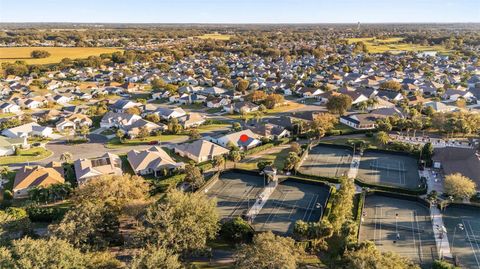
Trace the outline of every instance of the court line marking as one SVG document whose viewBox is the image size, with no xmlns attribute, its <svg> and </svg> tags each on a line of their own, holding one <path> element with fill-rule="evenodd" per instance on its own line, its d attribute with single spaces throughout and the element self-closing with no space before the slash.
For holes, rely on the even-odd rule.
<svg viewBox="0 0 480 269">
<path fill-rule="evenodd" d="M 470 238 L 467 226 L 466 226 L 464 218 L 463 220 L 462 218 L 462 222 L 465 228 L 466 236 L 467 234 L 467 239 L 469 242 L 471 249 L 472 250 L 478 267 L 480 267 L 480 264 L 477 257 L 476 252 L 470 239 Z"/>
</svg>

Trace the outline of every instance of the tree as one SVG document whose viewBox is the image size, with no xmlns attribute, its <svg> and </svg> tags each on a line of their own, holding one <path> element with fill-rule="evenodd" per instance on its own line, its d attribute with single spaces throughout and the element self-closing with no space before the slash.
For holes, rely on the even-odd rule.
<svg viewBox="0 0 480 269">
<path fill-rule="evenodd" d="M 391 131 L 393 127 L 389 120 L 387 119 L 381 119 L 377 121 L 377 130 L 386 132 L 390 132 Z"/>
<path fill-rule="evenodd" d="M 139 129 L 137 137 L 143 140 L 145 138 L 149 136 L 150 134 L 150 132 L 146 126 L 141 126 Z"/>
<path fill-rule="evenodd" d="M 347 220 L 351 219 L 352 215 L 353 200 L 355 193 L 355 186 L 352 180 L 346 178 L 342 178 L 340 188 L 333 198 L 332 208 L 328 219 L 332 225 L 333 229 L 336 234 L 340 233 L 342 227 Z"/>
<path fill-rule="evenodd" d="M 376 140 L 380 143 L 384 145 L 388 143 L 390 139 L 389 135 L 386 132 L 382 131 L 381 131 L 376 134 Z"/>
<path fill-rule="evenodd" d="M 125 132 L 123 130 L 119 129 L 118 129 L 115 134 L 117 138 L 118 138 L 120 142 L 122 142 L 124 137 L 125 137 Z"/>
<path fill-rule="evenodd" d="M 476 185 L 474 181 L 467 177 L 459 173 L 454 174 L 446 175 L 444 183 L 445 192 L 454 197 L 460 199 L 468 199 L 472 197 L 476 192 Z"/>
<path fill-rule="evenodd" d="M 130 114 L 136 115 L 140 115 L 141 113 L 141 111 L 139 107 L 130 107 L 126 109 L 125 108 L 125 113 Z"/>
<path fill-rule="evenodd" d="M 239 91 L 243 93 L 248 89 L 249 85 L 250 84 L 248 80 L 244 79 L 239 79 L 237 85 L 237 91 Z"/>
<path fill-rule="evenodd" d="M 152 89 L 157 90 L 162 89 L 167 85 L 164 80 L 160 78 L 156 78 L 151 81 L 151 85 Z"/>
<path fill-rule="evenodd" d="M 31 55 L 32 58 L 37 58 L 35 59 L 42 58 L 46 58 L 51 56 L 51 55 L 48 51 L 42 50 L 33 50 L 30 55 Z"/>
<path fill-rule="evenodd" d="M 254 102 L 259 102 L 263 101 L 267 98 L 267 94 L 264 91 L 260 90 L 255 90 L 250 96 L 251 101 Z"/>
<path fill-rule="evenodd" d="M 254 231 L 250 225 L 246 221 L 239 217 L 236 217 L 222 224 L 220 231 L 220 236 L 226 240 L 230 242 L 236 243 L 240 243 L 251 242 L 254 234 Z"/>
<path fill-rule="evenodd" d="M 285 100 L 284 99 L 283 95 L 277 94 L 272 93 L 267 96 L 265 100 L 265 105 L 268 109 L 272 109 L 278 105 L 284 103 Z"/>
<path fill-rule="evenodd" d="M 300 144 L 296 142 L 292 142 L 294 143 L 291 143 L 290 147 L 290 151 L 293 152 L 297 153 L 295 154 L 300 154 L 302 150 Z"/>
<path fill-rule="evenodd" d="M 331 96 L 326 105 L 327 108 L 329 112 L 335 114 L 344 115 L 346 111 L 350 109 L 352 104 L 352 99 L 350 96 L 343 94 L 339 94 L 341 95 L 337 95 Z"/>
<path fill-rule="evenodd" d="M 361 269 L 391 268 L 402 269 L 419 269 L 420 267 L 408 259 L 400 256 L 390 252 L 382 253 L 376 249 L 374 242 L 367 241 L 359 244 L 352 250 L 347 250 L 344 254 L 342 259 L 344 264 L 344 268 Z"/>
<path fill-rule="evenodd" d="M 224 76 L 229 74 L 230 72 L 230 71 L 229 67 L 223 64 L 219 65 L 217 65 L 217 70 L 220 75 Z"/>
<path fill-rule="evenodd" d="M 289 154 L 287 158 L 285 159 L 284 168 L 285 170 L 290 171 L 295 169 L 300 162 L 301 160 L 297 153 L 293 152 L 289 152 Z"/>
<path fill-rule="evenodd" d="M 398 91 L 401 90 L 401 84 L 398 82 L 394 80 L 389 80 L 391 81 L 387 81 L 380 84 L 380 87 L 381 89 L 392 90 Z"/>
<path fill-rule="evenodd" d="M 178 119 L 174 118 L 173 119 L 172 118 L 168 124 L 168 129 L 170 133 L 175 134 L 179 134 L 182 129 L 182 126 L 179 124 Z"/>
<path fill-rule="evenodd" d="M 315 115 L 312 122 L 312 129 L 316 137 L 319 138 L 323 137 L 326 133 L 332 130 L 337 122 L 338 122 L 338 118 L 335 116 L 329 113 L 322 113 Z"/>
<path fill-rule="evenodd" d="M 79 131 L 79 132 L 84 138 L 85 139 L 86 139 L 90 132 L 90 130 L 88 126 L 84 125 L 82 125 Z"/>
<path fill-rule="evenodd" d="M 229 158 L 234 162 L 234 165 L 242 159 L 242 156 L 239 150 L 238 149 L 234 149 L 236 150 L 232 150 L 229 154 Z"/>
<path fill-rule="evenodd" d="M 158 114 L 153 113 L 151 114 L 146 115 L 145 119 L 152 122 L 156 123 L 160 122 L 160 118 Z"/>
<path fill-rule="evenodd" d="M 149 245 L 143 249 L 136 255 L 134 257 L 129 268 L 134 269 L 177 269 L 184 268 L 180 262 L 178 255 L 172 253 L 168 250 L 160 246 Z"/>
<path fill-rule="evenodd" d="M 297 266 L 303 253 L 302 250 L 297 247 L 294 240 L 290 238 L 275 235 L 271 232 L 266 232 L 255 235 L 253 239 L 253 243 L 249 245 L 245 245 L 239 249 L 235 255 L 235 264 L 237 268 L 261 269 L 266 268 L 279 268 L 292 269 L 297 268 Z"/>
<path fill-rule="evenodd" d="M 199 129 L 191 129 L 189 132 L 189 139 L 193 140 L 200 139 L 201 137 L 201 135 L 199 131 L 197 130 Z"/>
<path fill-rule="evenodd" d="M 190 165 L 186 165 L 185 170 L 186 173 L 185 182 L 187 182 L 191 185 L 194 190 L 197 189 L 202 186 L 205 182 L 204 178 L 201 171 L 198 167 Z"/>
<path fill-rule="evenodd" d="M 266 167 L 273 164 L 273 162 L 269 160 L 265 161 L 260 161 L 257 163 L 257 167 L 259 171 L 263 171 Z"/>
<path fill-rule="evenodd" d="M 218 171 L 220 171 L 222 166 L 224 166 L 225 162 L 225 160 L 224 156 L 223 156 L 218 155 L 213 158 L 213 166 L 216 167 L 217 167 Z"/>
<path fill-rule="evenodd" d="M 196 251 L 203 250 L 206 246 L 207 240 L 214 239 L 219 228 L 219 220 L 215 200 L 211 200 L 201 193 L 186 193 L 176 190 L 170 190 L 163 198 L 152 205 L 147 210 L 144 219 L 144 225 L 139 234 L 141 242 L 150 243 L 156 245 L 162 245 L 175 252 L 185 254 Z"/>
<path fill-rule="evenodd" d="M 73 158 L 73 155 L 69 152 L 62 152 L 62 153 L 59 158 L 61 162 L 66 163 L 70 162 Z"/>
<path fill-rule="evenodd" d="M 235 131 L 241 131 L 242 129 L 242 127 L 240 123 L 238 122 L 234 122 L 232 125 L 232 129 Z"/>
</svg>

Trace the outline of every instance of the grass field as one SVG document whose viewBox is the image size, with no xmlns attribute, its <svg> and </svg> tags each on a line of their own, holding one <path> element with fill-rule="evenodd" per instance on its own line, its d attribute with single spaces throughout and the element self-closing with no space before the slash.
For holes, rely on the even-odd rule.
<svg viewBox="0 0 480 269">
<path fill-rule="evenodd" d="M 221 34 L 217 33 L 214 33 L 210 34 L 205 34 L 201 36 L 196 36 L 197 38 L 201 39 L 205 39 L 222 40 L 231 40 L 229 39 L 233 36 L 229 35 Z"/>
<path fill-rule="evenodd" d="M 22 150 L 20 151 L 20 155 L 16 156 L 16 155 L 0 157 L 0 165 L 3 165 L 15 163 L 20 163 L 37 161 L 43 159 L 52 155 L 52 152 L 41 147 L 35 147 L 37 148 L 33 148 L 26 150 Z"/>
<path fill-rule="evenodd" d="M 152 141 L 165 142 L 174 140 L 178 139 L 179 140 L 188 138 L 188 136 L 182 135 L 161 135 L 159 136 L 150 136 L 143 139 L 127 139 L 122 143 L 121 144 L 120 140 L 116 137 L 112 139 L 105 145 L 106 147 L 111 149 L 124 147 L 128 146 L 147 145 Z"/>
<path fill-rule="evenodd" d="M 247 158 L 246 161 L 242 162 L 236 163 L 236 167 L 240 169 L 250 170 L 254 170 L 257 169 L 257 164 L 258 162 L 267 161 L 272 161 L 274 166 L 279 170 L 283 169 L 285 161 L 290 151 L 290 148 L 286 148 L 284 149 L 283 149 L 279 152 L 274 152 L 262 155 L 260 156 L 262 157 L 254 158 Z"/>
<path fill-rule="evenodd" d="M 347 39 L 348 43 L 351 44 L 358 42 L 362 42 L 366 44 L 369 53 L 382 53 L 387 51 L 393 53 L 399 53 L 405 51 L 415 51 L 419 52 L 426 51 L 437 51 L 438 53 L 445 54 L 450 53 L 451 51 L 442 46 L 438 45 L 431 46 L 431 45 L 424 46 L 422 45 L 414 44 L 400 43 L 404 38 L 395 37 L 393 38 L 384 39 L 366 38 L 351 38 Z"/>
<path fill-rule="evenodd" d="M 121 49 L 113 48 L 84 47 L 83 47 L 7 47 L 3 48 L 0 48 L 0 63 L 5 62 L 14 62 L 18 60 L 24 61 L 28 64 L 43 64 L 58 63 L 64 58 L 78 59 L 85 58 L 89 56 L 98 56 L 104 53 L 111 53 L 117 51 L 121 51 Z M 43 50 L 47 51 L 52 55 L 46 58 L 36 59 L 30 57 L 30 53 L 34 50 Z"/>
</svg>

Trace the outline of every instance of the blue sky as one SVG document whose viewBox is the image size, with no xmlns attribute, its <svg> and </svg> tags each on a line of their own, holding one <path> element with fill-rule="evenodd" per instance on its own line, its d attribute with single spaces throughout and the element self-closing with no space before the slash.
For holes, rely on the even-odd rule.
<svg viewBox="0 0 480 269">
<path fill-rule="evenodd" d="M 137 23 L 355 23 L 359 21 L 364 23 L 397 22 L 480 22 L 480 0 L 0 0 L 0 22 L 114 22 Z"/>
</svg>

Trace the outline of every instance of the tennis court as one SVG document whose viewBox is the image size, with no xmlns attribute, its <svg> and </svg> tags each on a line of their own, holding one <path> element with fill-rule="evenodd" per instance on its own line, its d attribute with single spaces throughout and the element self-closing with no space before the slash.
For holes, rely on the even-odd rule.
<svg viewBox="0 0 480 269">
<path fill-rule="evenodd" d="M 470 207 L 459 205 L 449 205 L 443 213 L 443 220 L 446 228 L 451 251 L 456 260 L 457 264 L 462 268 L 480 268 L 480 208 Z"/>
<path fill-rule="evenodd" d="M 373 241 L 380 250 L 384 252 L 392 252 L 409 258 L 427 268 L 431 265 L 437 256 L 436 246 L 434 234 L 429 212 L 430 209 L 418 202 L 377 195 L 367 195 L 365 201 L 364 209 L 362 213 L 362 222 L 360 227 L 359 236 L 360 241 L 368 240 Z"/>
<path fill-rule="evenodd" d="M 245 214 L 250 207 L 254 204 L 260 193 L 263 187 L 263 177 L 241 173 L 227 172 L 221 175 L 217 182 L 212 186 L 211 186 L 206 194 L 208 197 L 217 199 L 217 209 L 221 219 L 227 219 L 237 217 Z"/>
<path fill-rule="evenodd" d="M 256 231 L 272 231 L 279 234 L 287 235 L 292 233 L 294 225 L 297 220 L 302 220 L 308 222 L 314 222 L 319 221 L 323 213 L 324 207 L 327 201 L 329 192 L 329 187 L 320 185 L 307 184 L 289 180 L 279 184 L 266 203 L 260 212 L 253 221 L 252 225 Z"/>
<path fill-rule="evenodd" d="M 346 148 L 331 147 L 326 145 L 319 145 L 312 148 L 300 167 L 299 172 L 303 174 L 317 176 L 323 176 L 327 177 L 338 178 L 343 176 L 347 176 L 350 166 L 352 159 L 352 152 L 350 149 Z"/>
<path fill-rule="evenodd" d="M 403 155 L 391 154 L 380 152 L 370 151 L 366 151 L 361 158 L 358 171 L 357 178 L 367 183 L 373 184 L 390 185 L 406 188 L 410 188 L 414 189 L 421 186 L 421 182 L 418 170 L 417 160 L 412 157 Z"/>
</svg>

